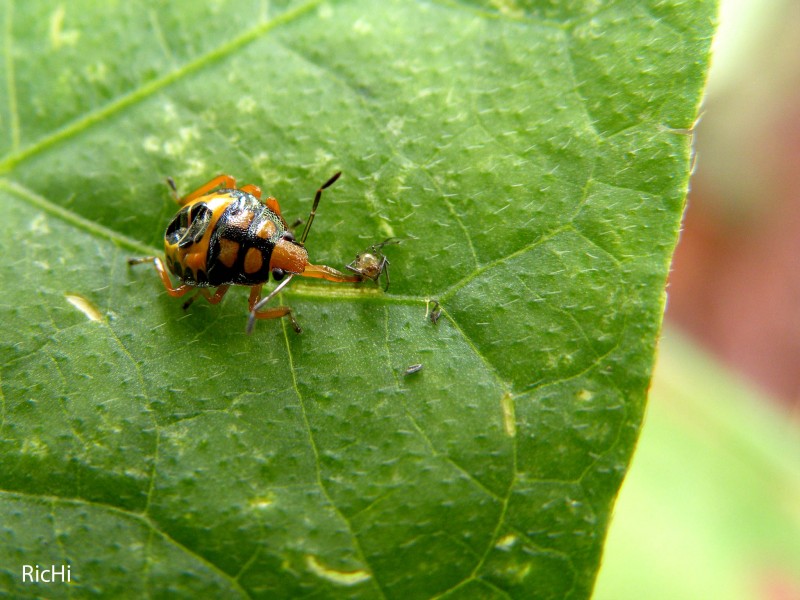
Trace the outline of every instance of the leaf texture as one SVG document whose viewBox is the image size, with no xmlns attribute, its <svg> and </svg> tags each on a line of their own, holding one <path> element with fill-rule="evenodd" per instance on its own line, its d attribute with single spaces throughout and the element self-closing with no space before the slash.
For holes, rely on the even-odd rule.
<svg viewBox="0 0 800 600">
<path fill-rule="evenodd" d="M 5 1 L 0 89 L 0 195 L 3 205 L 0 319 L 0 383 L 2 387 L 0 587 L 15 597 L 106 597 L 377 598 L 587 598 L 591 592 L 613 503 L 639 432 L 664 302 L 664 283 L 678 231 L 689 176 L 690 136 L 705 76 L 715 3 L 677 0 L 426 2 L 387 1 L 50 3 Z M 171 175 L 184 194 L 224 171 L 277 197 L 288 220 L 307 215 L 314 190 L 338 169 L 345 175 L 324 197 L 307 244 L 313 261 L 341 269 L 365 248 L 393 235 L 402 243 L 383 248 L 391 262 L 391 289 L 294 281 L 280 299 L 293 307 L 305 332 L 298 336 L 282 321 L 260 321 L 253 336 L 245 336 L 246 290 L 233 290 L 218 307 L 198 302 L 185 313 L 148 268 L 128 269 L 127 257 L 160 253 L 162 234 L 176 207 L 162 181 Z M 21 564 L 71 564 L 72 585 L 23 584 Z M 434 298 L 442 307 L 438 323 L 428 318 Z"/>
</svg>

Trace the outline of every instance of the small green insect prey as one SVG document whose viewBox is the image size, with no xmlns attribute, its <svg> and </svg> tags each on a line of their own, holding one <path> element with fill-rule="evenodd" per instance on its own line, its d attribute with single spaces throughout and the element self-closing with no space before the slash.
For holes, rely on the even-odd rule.
<svg viewBox="0 0 800 600">
<path fill-rule="evenodd" d="M 408 367 L 407 367 L 404 373 L 404 377 L 418 372 L 423 369 L 423 364 L 415 364 Z"/>
</svg>

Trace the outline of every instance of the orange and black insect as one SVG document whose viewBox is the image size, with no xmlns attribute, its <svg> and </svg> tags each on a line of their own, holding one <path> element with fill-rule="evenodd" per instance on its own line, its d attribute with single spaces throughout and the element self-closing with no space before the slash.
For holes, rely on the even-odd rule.
<svg viewBox="0 0 800 600">
<path fill-rule="evenodd" d="M 203 296 L 212 304 L 219 304 L 231 285 L 250 286 L 248 332 L 252 332 L 256 319 L 288 317 L 297 333 L 302 332 L 289 306 L 281 306 L 265 309 L 265 305 L 287 285 L 295 275 L 324 279 L 336 282 L 358 282 L 364 280 L 361 275 L 349 276 L 330 267 L 310 264 L 304 244 L 317 210 L 323 191 L 334 183 L 342 173 L 337 173 L 317 190 L 311 212 L 299 240 L 291 232 L 282 216 L 278 202 L 273 196 L 261 202 L 261 189 L 254 185 L 236 186 L 236 180 L 229 175 L 220 175 L 183 198 L 178 198 L 173 180 L 167 179 L 181 208 L 167 227 L 164 237 L 166 267 L 181 283 L 174 287 L 161 259 L 153 256 L 127 260 L 130 265 L 152 262 L 170 296 L 181 297 L 194 289 L 195 293 L 183 306 L 185 310 L 199 296 Z M 269 278 L 282 282 L 265 298 L 261 298 L 262 286 Z M 207 288 L 217 288 L 213 293 Z"/>
<path fill-rule="evenodd" d="M 387 258 L 382 252 L 382 248 L 389 244 L 397 244 L 401 241 L 396 238 L 388 238 L 382 242 L 371 246 L 363 252 L 357 254 L 356 259 L 346 266 L 346 268 L 358 274 L 364 279 L 369 279 L 377 283 L 382 273 L 385 274 L 386 284 L 383 291 L 387 291 L 390 283 L 388 270 L 389 262 Z"/>
</svg>

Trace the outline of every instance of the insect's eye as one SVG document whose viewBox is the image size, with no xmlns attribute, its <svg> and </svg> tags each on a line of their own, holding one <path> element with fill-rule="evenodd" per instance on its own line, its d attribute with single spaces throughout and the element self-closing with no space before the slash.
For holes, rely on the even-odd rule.
<svg viewBox="0 0 800 600">
<path fill-rule="evenodd" d="M 285 271 L 283 269 L 277 268 L 273 268 L 272 271 L 272 276 L 275 281 L 279 281 L 283 279 L 285 275 Z"/>
<path fill-rule="evenodd" d="M 292 232 L 288 231 L 286 231 L 282 234 L 281 238 L 290 242 L 295 242 L 295 237 Z"/>
</svg>

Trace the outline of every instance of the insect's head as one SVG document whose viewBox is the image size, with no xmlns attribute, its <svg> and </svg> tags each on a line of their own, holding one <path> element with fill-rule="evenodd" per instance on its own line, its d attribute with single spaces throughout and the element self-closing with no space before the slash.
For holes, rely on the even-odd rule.
<svg viewBox="0 0 800 600">
<path fill-rule="evenodd" d="M 278 280 L 282 279 L 285 273 L 293 273 L 298 274 L 303 272 L 308 264 L 308 254 L 306 248 L 299 242 L 295 238 L 291 232 L 285 231 L 275 244 L 270 261 L 270 269 L 275 279 Z"/>
</svg>

